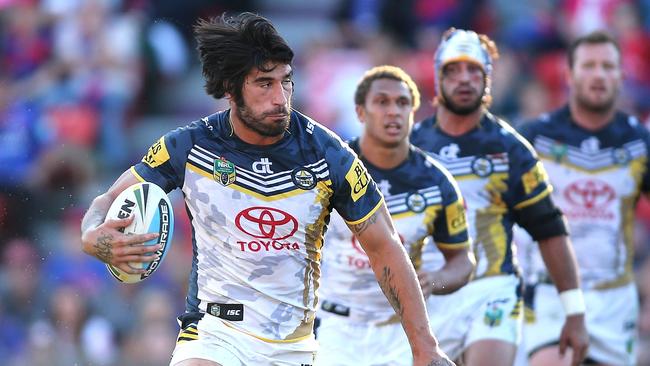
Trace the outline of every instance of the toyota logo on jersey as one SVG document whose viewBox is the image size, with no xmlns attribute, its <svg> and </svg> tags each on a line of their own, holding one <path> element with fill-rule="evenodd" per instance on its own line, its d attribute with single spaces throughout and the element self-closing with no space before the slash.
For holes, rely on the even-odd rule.
<svg viewBox="0 0 650 366">
<path fill-rule="evenodd" d="M 258 206 L 248 208 L 242 211 L 236 216 L 235 221 L 236 226 L 243 232 L 253 237 L 261 239 L 282 240 L 291 236 L 296 232 L 298 227 L 297 220 L 292 216 L 286 212 L 275 208 Z"/>
<path fill-rule="evenodd" d="M 366 253 L 356 239 L 354 235 L 351 238 L 351 243 L 356 253 L 351 253 L 347 255 L 347 263 L 350 267 L 354 267 L 358 269 L 366 269 L 371 268 L 370 262 Z M 400 241 L 403 245 L 405 243 L 405 239 L 402 235 L 398 233 Z"/>
<path fill-rule="evenodd" d="M 586 179 L 577 181 L 569 185 L 564 192 L 564 195 L 568 202 L 576 206 L 579 206 L 586 209 L 602 208 L 615 198 L 615 193 L 612 187 L 603 181 L 592 179 Z"/>
</svg>

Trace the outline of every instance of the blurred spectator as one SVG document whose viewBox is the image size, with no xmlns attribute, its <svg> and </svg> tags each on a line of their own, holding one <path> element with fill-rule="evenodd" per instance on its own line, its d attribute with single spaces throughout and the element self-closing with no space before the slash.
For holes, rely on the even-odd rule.
<svg viewBox="0 0 650 366">
<path fill-rule="evenodd" d="M 352 93 L 365 68 L 387 63 L 402 67 L 413 76 L 422 92 L 421 116 L 433 113 L 433 54 L 442 31 L 450 26 L 474 29 L 492 36 L 501 46 L 502 56 L 494 71 L 493 112 L 516 121 L 556 107 L 566 99 L 564 46 L 567 40 L 596 27 L 604 27 L 620 38 L 626 79 L 623 92 L 624 109 L 650 120 L 650 0 L 584 0 L 515 2 L 500 0 L 410 0 L 403 2 L 383 0 L 315 0 L 310 4 L 292 0 L 186 0 L 181 7 L 173 0 L 0 0 L 0 271 L 0 360 L 7 365 L 94 364 L 167 365 L 177 329 L 169 313 L 181 312 L 192 251 L 190 229 L 180 193 L 174 200 L 177 223 L 173 247 L 159 271 L 150 279 L 138 285 L 123 285 L 112 279 L 103 266 L 87 262 L 79 250 L 78 235 L 80 211 L 97 192 L 106 189 L 106 178 L 141 158 L 146 148 L 141 142 L 155 140 L 150 131 L 160 131 L 160 124 L 175 126 L 187 123 L 187 115 L 211 112 L 222 107 L 201 92 L 202 81 L 190 35 L 197 17 L 209 17 L 228 11 L 250 10 L 294 25 L 296 17 L 306 18 L 304 34 L 286 34 L 299 39 L 294 106 L 346 137 L 358 134 Z M 644 239 L 637 243 L 639 278 L 648 278 L 650 249 Z M 642 341 L 650 345 L 649 300 L 650 288 L 642 288 L 644 314 L 641 319 Z M 640 239 L 650 237 L 650 206 L 643 201 L 638 210 Z M 649 364 L 650 354 L 641 353 L 640 365 Z M 318 34 L 316 39 L 308 40 L 306 34 Z M 289 32 L 304 32 L 299 26 Z"/>
<path fill-rule="evenodd" d="M 340 0 L 334 16 L 343 34 L 348 46 L 362 46 L 367 39 L 367 35 L 371 36 L 382 33 L 389 37 L 396 43 L 409 48 L 416 48 L 416 41 L 417 27 L 412 26 L 418 23 L 415 14 L 415 0 L 394 1 L 386 0 Z"/>
<path fill-rule="evenodd" d="M 41 270 L 39 254 L 32 243 L 26 239 L 15 239 L 8 241 L 1 252 L 0 279 L 0 356 L 2 360 L 20 360 L 27 352 L 24 340 L 28 337 L 27 330 L 31 322 L 44 315 L 44 305 L 47 301 L 47 292 L 41 281 Z"/>
<path fill-rule="evenodd" d="M 41 277 L 41 258 L 34 244 L 27 239 L 17 238 L 8 241 L 2 252 L 2 261 L 0 281 L 0 288 L 2 308 L 8 316 L 29 321 L 43 315 L 44 310 L 43 305 L 47 292 Z"/>
<path fill-rule="evenodd" d="M 62 68 L 60 81 L 48 95 L 49 113 L 59 130 L 75 126 L 88 129 L 83 139 L 74 141 L 92 147 L 97 136 L 101 162 L 104 167 L 111 168 L 125 165 L 128 151 L 124 140 L 127 115 L 131 103 L 141 88 L 142 75 L 140 67 L 140 58 L 139 37 L 142 20 L 137 12 L 118 14 L 115 2 L 108 0 L 86 0 L 77 3 L 73 11 L 62 13 L 54 28 L 54 53 L 57 61 Z M 60 136 L 68 136 L 70 132 L 60 131 Z"/>
<path fill-rule="evenodd" d="M 114 341 L 113 329 L 110 323 L 105 319 L 90 312 L 87 300 L 82 290 L 72 285 L 62 285 L 54 289 L 48 305 L 50 311 L 48 316 L 35 322 L 29 327 L 27 364 L 33 365 L 64 366 L 79 364 L 104 365 L 113 365 L 118 353 Z"/>
<path fill-rule="evenodd" d="M 167 364 L 171 357 L 171 353 L 174 348 L 178 327 L 172 320 L 179 311 L 172 304 L 174 300 L 170 293 L 162 288 L 150 287 L 140 293 L 140 298 L 136 299 L 137 309 L 137 323 L 133 325 L 131 332 L 125 340 L 125 354 L 121 364 L 137 364 L 143 366 L 151 366 Z"/>
</svg>

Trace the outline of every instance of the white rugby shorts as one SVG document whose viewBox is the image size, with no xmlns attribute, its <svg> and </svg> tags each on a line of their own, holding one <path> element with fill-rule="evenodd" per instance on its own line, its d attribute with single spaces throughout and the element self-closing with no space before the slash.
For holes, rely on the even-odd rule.
<svg viewBox="0 0 650 366">
<path fill-rule="evenodd" d="M 316 366 L 355 366 L 362 365 L 385 366 L 412 366 L 413 360 L 409 342 L 400 322 L 383 325 L 355 322 L 350 317 L 327 313 L 321 309 L 319 317 L 323 314 L 318 331 L 318 340 L 320 347 L 316 360 Z"/>
<path fill-rule="evenodd" d="M 523 316 L 523 301 L 519 293 L 520 279 L 514 275 L 500 275 L 474 280 L 452 294 L 429 296 L 427 300 L 427 309 L 432 329 L 440 344 L 440 348 L 453 360 L 458 359 L 468 346 L 477 341 L 484 340 L 499 340 L 518 345 L 521 339 Z"/>
<path fill-rule="evenodd" d="M 586 308 L 585 320 L 590 342 L 587 357 L 600 363 L 616 365 L 634 365 L 636 361 L 638 338 L 639 300 L 635 283 L 631 283 L 624 286 L 603 290 L 583 290 Z M 538 284 L 535 289 L 535 295 L 533 301 L 534 306 L 535 322 L 524 324 L 525 342 L 528 354 L 549 345 L 558 344 L 560 335 L 565 319 L 565 315 L 557 291 L 553 285 L 547 284 Z"/>
<path fill-rule="evenodd" d="M 184 319 L 175 349 L 170 364 L 172 366 L 182 361 L 193 358 L 209 360 L 225 366 L 272 365 L 301 366 L 313 366 L 318 345 L 313 335 L 305 339 L 290 342 L 276 341 L 272 342 L 258 338 L 231 327 L 223 320 L 205 313 L 200 320 Z"/>
</svg>

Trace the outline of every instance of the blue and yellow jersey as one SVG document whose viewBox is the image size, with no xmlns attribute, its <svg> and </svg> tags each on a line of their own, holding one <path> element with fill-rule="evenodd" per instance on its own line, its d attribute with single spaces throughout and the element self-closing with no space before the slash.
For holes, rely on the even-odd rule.
<svg viewBox="0 0 650 366">
<path fill-rule="evenodd" d="M 515 221 L 515 211 L 533 205 L 550 194 L 551 188 L 543 168 L 531 146 L 506 123 L 486 112 L 477 127 L 461 136 L 453 137 L 446 134 L 437 126 L 435 116 L 418 123 L 412 133 L 411 142 L 427 152 L 443 165 L 456 179 L 466 203 L 469 232 L 474 244 L 474 251 L 477 261 L 476 278 L 513 273 L 518 274 L 519 270 L 516 261 L 516 254 L 512 240 L 512 228 Z"/>
<path fill-rule="evenodd" d="M 584 288 L 595 289 L 618 287 L 633 282 L 633 239 L 635 206 L 641 192 L 650 192 L 650 173 L 648 157 L 650 149 L 650 134 L 635 118 L 619 111 L 608 125 L 597 131 L 585 130 L 572 121 L 569 108 L 565 107 L 522 126 L 520 131 L 533 145 L 548 171 L 551 182 L 554 186 L 553 199 L 568 219 L 572 242 L 580 270 L 581 283 Z"/>
<path fill-rule="evenodd" d="M 336 135 L 302 114 L 292 111 L 289 128 L 282 139 L 273 145 L 261 146 L 247 144 L 235 135 L 229 122 L 229 111 L 223 111 L 166 134 L 153 144 L 142 160 L 131 169 L 140 179 L 156 183 L 168 191 L 178 187 L 182 189 L 192 226 L 194 254 L 187 298 L 187 311 L 216 313 L 207 304 L 243 304 L 243 319 L 226 322 L 232 327 L 267 341 L 295 341 L 309 336 L 312 332 L 319 283 L 323 238 L 331 210 L 336 209 L 347 222 L 354 224 L 363 222 L 382 205 L 382 196 L 359 159 Z"/>
<path fill-rule="evenodd" d="M 360 153 L 358 140 L 350 141 L 350 146 L 359 154 L 368 171 L 384 195 L 387 206 L 401 240 L 415 267 L 421 268 L 423 247 L 430 245 L 432 236 L 437 247 L 465 249 L 469 244 L 463 199 L 457 186 L 450 174 L 440 165 L 418 148 L 411 146 L 408 157 L 404 162 L 392 169 L 381 169 L 364 160 Z M 354 311 L 356 320 L 371 323 L 378 323 L 389 321 L 395 314 L 378 284 L 366 254 L 342 219 L 336 215 L 332 215 L 332 221 L 325 238 L 325 247 L 323 265 L 323 285 L 320 289 L 321 297 L 331 302 L 342 305 Z"/>
</svg>

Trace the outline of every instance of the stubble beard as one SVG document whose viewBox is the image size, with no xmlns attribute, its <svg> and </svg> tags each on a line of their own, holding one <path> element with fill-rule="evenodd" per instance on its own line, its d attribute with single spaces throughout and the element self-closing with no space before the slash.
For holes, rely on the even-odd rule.
<svg viewBox="0 0 650 366">
<path fill-rule="evenodd" d="M 474 103 L 468 105 L 462 106 L 454 103 L 449 96 L 444 90 L 441 90 L 443 98 L 442 99 L 441 104 L 453 113 L 459 115 L 464 116 L 469 115 L 473 113 L 481 107 L 485 90 L 481 93 Z"/>
<path fill-rule="evenodd" d="M 588 111 L 593 113 L 602 114 L 606 113 L 610 111 L 615 107 L 617 91 L 615 91 L 612 96 L 605 100 L 601 102 L 593 102 L 591 101 L 581 93 L 576 93 L 575 98 L 578 105 L 582 108 Z"/>
<path fill-rule="evenodd" d="M 285 109 L 285 107 L 279 107 L 272 111 L 264 112 L 257 116 L 244 102 L 241 106 L 237 104 L 236 111 L 238 117 L 247 128 L 265 137 L 276 137 L 280 136 L 288 129 L 290 121 L 290 113 L 291 107 L 290 102 Z M 271 123 L 264 123 L 264 119 L 269 115 L 273 115 L 275 114 L 286 114 L 286 116 L 280 119 L 276 119 Z"/>
</svg>

